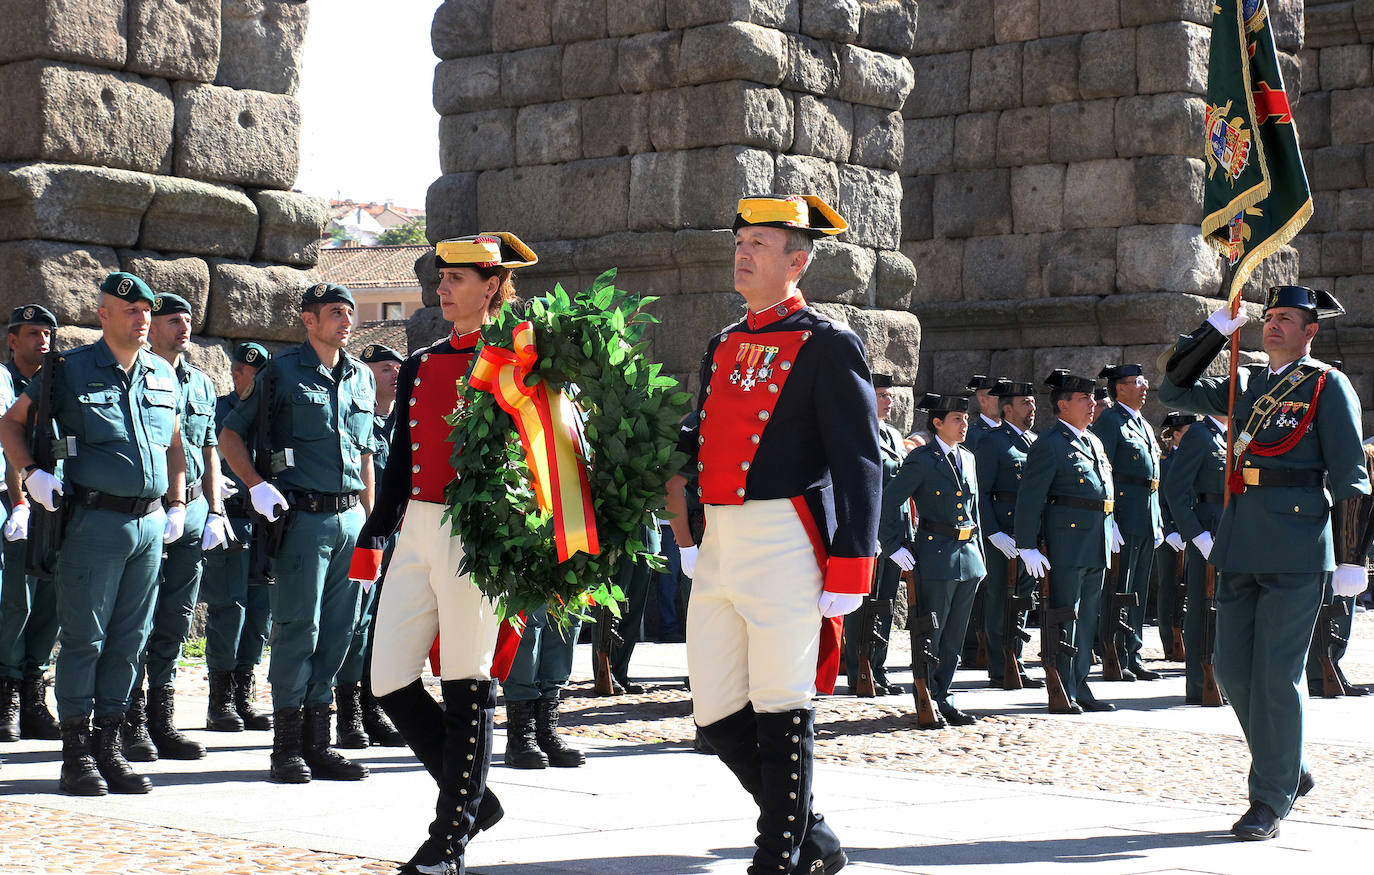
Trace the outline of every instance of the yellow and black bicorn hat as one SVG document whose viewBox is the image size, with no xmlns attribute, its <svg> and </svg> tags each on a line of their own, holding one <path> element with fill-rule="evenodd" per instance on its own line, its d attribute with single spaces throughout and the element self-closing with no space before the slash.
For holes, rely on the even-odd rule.
<svg viewBox="0 0 1374 875">
<path fill-rule="evenodd" d="M 500 267 L 513 268 L 527 267 L 536 264 L 538 259 L 535 253 L 512 232 L 486 232 L 475 235 L 439 241 L 435 247 L 437 268 L 475 267 L 486 268 Z"/>
<path fill-rule="evenodd" d="M 812 195 L 790 195 L 768 194 L 743 198 L 739 200 L 732 230 L 736 231 L 747 225 L 774 227 L 800 231 L 813 238 L 839 234 L 848 228 L 847 222 L 837 212 L 820 197 Z"/>
</svg>

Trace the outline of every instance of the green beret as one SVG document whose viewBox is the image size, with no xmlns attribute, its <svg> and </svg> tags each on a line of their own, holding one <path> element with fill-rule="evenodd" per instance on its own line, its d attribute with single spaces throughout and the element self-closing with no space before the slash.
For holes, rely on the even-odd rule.
<svg viewBox="0 0 1374 875">
<path fill-rule="evenodd" d="M 44 306 L 37 304 L 28 304 L 13 309 L 10 315 L 8 327 L 12 328 L 23 325 L 36 325 L 45 326 L 55 330 L 57 326 L 57 321 L 53 313 Z"/>
<path fill-rule="evenodd" d="M 253 342 L 245 342 L 238 345 L 235 349 L 232 357 L 234 361 L 246 364 L 259 370 L 267 364 L 271 357 L 270 353 L 260 344 Z"/>
<path fill-rule="evenodd" d="M 364 348 L 360 357 L 363 363 L 373 363 L 387 361 L 393 361 L 400 363 L 404 361 L 401 355 L 391 348 L 382 344 L 370 344 Z"/>
<path fill-rule="evenodd" d="M 99 287 L 101 292 L 130 302 L 145 301 L 151 305 L 155 300 L 155 296 L 145 281 L 130 273 L 121 271 L 112 273 L 106 277 Z"/>
<path fill-rule="evenodd" d="M 153 315 L 164 316 L 182 313 L 192 314 L 191 305 L 183 297 L 170 293 L 162 293 L 157 295 L 153 303 Z"/>
<path fill-rule="evenodd" d="M 340 302 L 345 303 L 352 307 L 357 307 L 349 290 L 344 286 L 333 283 L 318 283 L 307 288 L 303 294 L 301 303 L 302 307 L 310 304 Z"/>
</svg>

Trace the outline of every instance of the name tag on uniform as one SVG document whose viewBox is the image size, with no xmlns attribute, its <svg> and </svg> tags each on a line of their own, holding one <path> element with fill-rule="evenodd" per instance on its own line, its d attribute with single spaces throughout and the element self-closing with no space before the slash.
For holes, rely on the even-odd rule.
<svg viewBox="0 0 1374 875">
<path fill-rule="evenodd" d="M 149 389 L 168 391 L 174 391 L 176 388 L 176 383 L 173 378 L 155 374 L 149 374 L 146 379 L 146 384 Z"/>
</svg>

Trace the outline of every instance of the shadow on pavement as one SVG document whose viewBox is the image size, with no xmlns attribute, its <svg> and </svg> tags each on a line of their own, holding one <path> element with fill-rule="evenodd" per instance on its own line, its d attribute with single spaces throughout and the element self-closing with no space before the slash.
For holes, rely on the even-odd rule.
<svg viewBox="0 0 1374 875">
<path fill-rule="evenodd" d="M 950 866 L 1044 863 L 1097 863 L 1144 858 L 1148 851 L 1166 848 L 1189 847 L 1235 842 L 1228 832 L 1200 831 L 1191 833 L 1172 833 L 1108 834 L 1078 838 L 1005 841 L 975 841 L 952 844 L 889 848 L 845 848 L 851 861 L 876 865 L 933 867 Z"/>
</svg>

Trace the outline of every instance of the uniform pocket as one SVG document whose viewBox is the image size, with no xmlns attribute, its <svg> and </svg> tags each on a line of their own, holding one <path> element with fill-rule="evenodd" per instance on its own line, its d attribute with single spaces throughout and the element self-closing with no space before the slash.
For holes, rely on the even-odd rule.
<svg viewBox="0 0 1374 875">
<path fill-rule="evenodd" d="M 292 394 L 292 436 L 298 439 L 312 441 L 327 438 L 334 430 L 328 393 L 322 390 L 296 388 Z"/>
<path fill-rule="evenodd" d="M 83 439 L 90 443 L 98 444 L 127 441 L 129 437 L 127 425 L 121 401 L 121 393 L 117 388 L 85 393 L 77 396 L 81 407 L 84 432 Z"/>
<path fill-rule="evenodd" d="M 170 445 L 175 425 L 176 410 L 175 406 L 176 396 L 172 392 L 148 389 L 144 392 L 141 403 L 144 411 L 146 432 L 151 443 L 164 449 Z"/>
<path fill-rule="evenodd" d="M 214 407 L 213 402 L 193 400 L 188 402 L 186 416 L 186 420 L 183 424 L 183 436 L 186 442 L 197 448 L 204 447 L 212 426 L 214 415 Z"/>
</svg>

